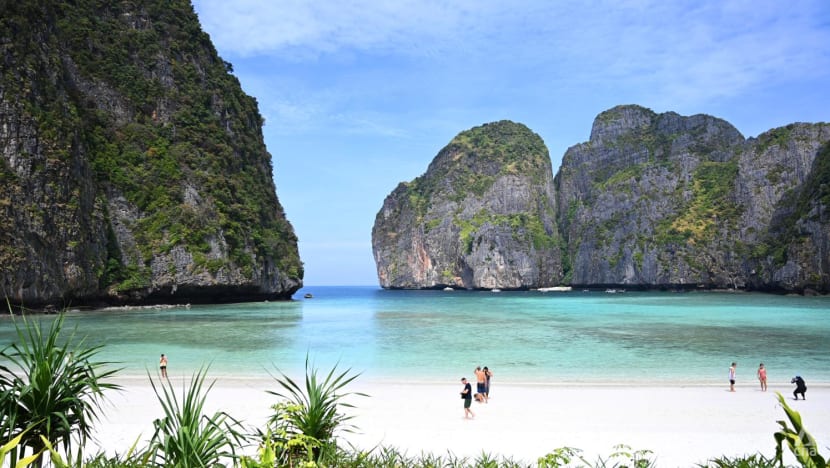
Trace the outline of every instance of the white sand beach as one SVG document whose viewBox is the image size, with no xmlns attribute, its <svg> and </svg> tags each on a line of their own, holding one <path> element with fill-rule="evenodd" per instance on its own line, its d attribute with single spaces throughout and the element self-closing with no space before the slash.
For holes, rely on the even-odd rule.
<svg viewBox="0 0 830 468">
<path fill-rule="evenodd" d="M 721 455 L 733 456 L 759 452 L 772 457 L 775 445 L 773 434 L 779 427 L 776 421 L 786 418 L 775 397 L 775 391 L 782 392 L 794 408 L 801 412 L 806 427 L 817 440 L 822 454 L 830 450 L 830 386 L 808 384 L 807 401 L 792 401 L 792 387 L 784 384 L 774 385 L 765 393 L 749 383 L 738 385 L 735 393 L 728 392 L 726 386 L 701 386 L 653 387 L 614 385 L 537 385 L 493 384 L 491 401 L 487 404 L 472 403 L 476 419 L 464 419 L 459 383 L 417 383 L 362 382 L 358 379 L 346 390 L 367 393 L 370 397 L 354 397 L 347 400 L 355 405 L 353 424 L 359 428 L 358 434 L 341 434 L 341 439 L 366 449 L 379 445 L 392 446 L 414 455 L 424 452 L 474 457 L 484 452 L 505 456 L 535 464 L 537 458 L 562 446 L 580 448 L 588 460 L 609 455 L 616 444 L 625 444 L 635 449 L 650 449 L 660 467 L 691 466 Z M 119 379 L 126 391 L 108 394 L 110 402 L 98 427 L 98 442 L 109 452 L 125 452 L 139 436 L 145 441 L 152 433 L 152 420 L 161 415 L 161 409 L 146 378 Z M 276 400 L 265 389 L 276 389 L 275 382 L 267 379 L 233 379 L 224 377 L 216 382 L 208 398 L 209 411 L 221 409 L 249 425 L 261 427 Z M 183 377 L 170 376 L 177 390 L 182 387 Z"/>
</svg>

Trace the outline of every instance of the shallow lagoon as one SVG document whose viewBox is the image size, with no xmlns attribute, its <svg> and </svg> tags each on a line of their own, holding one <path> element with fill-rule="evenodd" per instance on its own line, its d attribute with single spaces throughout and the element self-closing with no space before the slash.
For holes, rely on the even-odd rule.
<svg viewBox="0 0 830 468">
<path fill-rule="evenodd" d="M 739 384 L 754 380 L 758 363 L 765 362 L 771 383 L 786 383 L 797 373 L 811 383 L 830 383 L 830 297 L 800 297 L 745 293 L 692 292 L 688 293 L 652 292 L 569 292 L 387 291 L 372 287 L 306 287 L 295 295 L 295 301 L 170 308 L 116 309 L 68 313 L 65 327 L 86 338 L 89 344 L 103 344 L 102 359 L 119 362 L 124 374 L 141 376 L 155 371 L 161 352 L 169 356 L 171 375 L 190 374 L 203 365 L 210 365 L 210 374 L 266 377 L 277 368 L 290 374 L 301 371 L 307 353 L 316 366 L 327 369 L 338 362 L 374 380 L 456 381 L 462 375 L 470 376 L 475 365 L 487 365 L 495 372 L 494 385 L 500 380 L 518 383 L 585 382 L 595 383 L 708 385 L 725 383 L 729 364 L 737 360 Z M 0 319 L 0 346 L 10 343 L 16 336 L 11 319 Z M 36 320 L 53 320 L 55 316 L 38 316 Z M 313 294 L 313 299 L 303 299 L 305 293 Z"/>
</svg>

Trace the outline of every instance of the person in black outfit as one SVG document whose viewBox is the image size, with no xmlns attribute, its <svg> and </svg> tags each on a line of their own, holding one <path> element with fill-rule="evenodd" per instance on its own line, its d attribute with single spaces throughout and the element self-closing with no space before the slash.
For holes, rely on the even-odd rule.
<svg viewBox="0 0 830 468">
<path fill-rule="evenodd" d="M 472 402 L 473 396 L 471 385 L 466 378 L 462 378 L 461 381 L 464 386 L 462 391 L 460 391 L 461 397 L 464 401 L 465 418 L 474 418 L 475 416 L 470 407 Z"/>
<path fill-rule="evenodd" d="M 798 394 L 801 394 L 802 399 L 806 400 L 805 393 L 807 389 L 805 382 L 801 376 L 795 376 L 790 382 L 796 384 L 796 388 L 793 393 L 795 400 L 798 400 Z"/>
</svg>

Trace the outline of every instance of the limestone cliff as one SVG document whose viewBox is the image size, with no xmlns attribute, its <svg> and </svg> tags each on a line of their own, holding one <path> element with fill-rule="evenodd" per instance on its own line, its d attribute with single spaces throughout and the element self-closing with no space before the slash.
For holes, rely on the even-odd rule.
<svg viewBox="0 0 830 468">
<path fill-rule="evenodd" d="M 567 282 L 581 286 L 620 285 L 648 287 L 746 288 L 772 290 L 828 289 L 827 256 L 828 224 L 820 198 L 814 194 L 820 189 L 820 149 L 830 141 L 830 124 L 795 124 L 746 140 L 730 123 L 707 115 L 685 117 L 672 113 L 657 114 L 639 106 L 620 106 L 601 113 L 595 120 L 589 141 L 568 149 L 557 177 L 558 219 L 567 249 Z M 811 180 L 815 189 L 804 188 Z"/>
<path fill-rule="evenodd" d="M 446 286 L 469 288 L 533 288 L 563 283 L 577 287 L 680 288 L 731 288 L 783 292 L 830 292 L 830 124 L 794 123 L 746 140 L 729 122 L 708 115 L 681 116 L 672 112 L 660 114 L 639 106 L 618 106 L 596 116 L 589 141 L 569 148 L 551 187 L 547 151 L 538 136 L 519 124 L 500 122 L 464 131 L 439 153 L 423 176 L 399 186 L 388 196 L 376 218 L 372 239 L 380 283 L 384 288 L 430 288 Z"/>
<path fill-rule="evenodd" d="M 0 152 L 0 292 L 15 302 L 26 306 L 166 302 L 209 302 L 290 297 L 302 284 L 302 268 L 293 231 L 276 196 L 270 159 L 261 136 L 262 119 L 254 99 L 244 94 L 229 65 L 219 58 L 188 1 L 105 2 L 88 0 L 76 2 L 5 2 L 0 20 Z"/>
<path fill-rule="evenodd" d="M 373 226 L 372 243 L 381 286 L 385 288 L 426 288 L 451 287 L 474 289 L 519 289 L 557 285 L 561 277 L 558 233 L 554 219 L 555 207 L 550 158 L 542 139 L 523 125 L 501 120 L 462 132 L 440 151 L 423 175 L 408 183 L 401 183 L 385 200 Z"/>
</svg>

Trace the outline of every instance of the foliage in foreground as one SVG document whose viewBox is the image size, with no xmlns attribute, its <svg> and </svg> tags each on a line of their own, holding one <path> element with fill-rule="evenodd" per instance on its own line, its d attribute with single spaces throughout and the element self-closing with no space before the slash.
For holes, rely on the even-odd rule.
<svg viewBox="0 0 830 468">
<path fill-rule="evenodd" d="M 725 456 L 712 459 L 706 463 L 697 465 L 701 468 L 775 468 L 779 466 L 774 458 L 768 458 L 759 453 L 744 456 L 730 457 Z"/>
<path fill-rule="evenodd" d="M 593 463 L 583 456 L 581 450 L 576 448 L 566 447 L 559 448 L 538 459 L 538 468 L 551 468 L 565 466 L 621 467 L 646 468 L 655 466 L 655 461 L 651 458 L 653 453 L 649 450 L 632 450 L 632 448 L 626 445 L 621 444 L 614 446 L 614 452 L 607 458 L 600 456 Z"/>
<path fill-rule="evenodd" d="M 112 363 L 94 360 L 101 346 L 86 347 L 83 339 L 76 341 L 74 332 L 67 337 L 61 335 L 65 316 L 61 315 L 52 322 L 48 331 L 44 331 L 42 321 L 32 322 L 23 318 L 23 325 L 15 324 L 19 341 L 0 351 L 0 432 L 0 440 L 12 440 L 20 436 L 17 444 L 9 449 L 9 456 L 13 459 L 22 460 L 29 448 L 32 454 L 38 454 L 46 449 L 45 440 L 60 445 L 65 453 L 72 454 L 73 437 L 81 450 L 91 434 L 93 423 L 97 419 L 104 400 L 103 390 L 119 390 L 121 386 L 105 381 L 116 373 L 117 369 L 104 369 Z M 39 466 L 41 461 L 36 459 L 35 464 Z"/>
<path fill-rule="evenodd" d="M 786 442 L 789 449 L 801 466 L 807 468 L 826 468 L 827 464 L 826 459 L 822 457 L 818 451 L 818 445 L 816 441 L 803 426 L 800 413 L 789 407 L 784 398 L 780 393 L 776 392 L 779 401 L 793 428 L 789 427 L 786 421 L 782 420 L 778 422 L 782 429 L 775 433 L 774 436 L 777 444 L 776 449 L 776 459 L 783 467 L 783 449 L 782 445 Z"/>
<path fill-rule="evenodd" d="M 201 467 L 223 466 L 223 464 L 236 459 L 236 449 L 245 439 L 242 433 L 240 423 L 224 412 L 215 412 L 211 417 L 203 414 L 205 402 L 213 383 L 203 388 L 207 370 L 203 368 L 196 372 L 191 379 L 189 387 L 185 388 L 183 383 L 181 399 L 177 398 L 175 390 L 168 379 L 157 386 L 149 375 L 151 385 L 164 411 L 165 416 L 154 421 L 155 432 L 152 437 L 148 451 L 149 457 L 156 466 Z"/>
<path fill-rule="evenodd" d="M 361 374 L 350 375 L 351 368 L 339 373 L 336 364 L 322 379 L 318 374 L 318 370 L 311 365 L 307 354 L 305 362 L 305 380 L 302 386 L 280 371 L 280 377 L 273 377 L 282 390 L 266 392 L 282 399 L 280 403 L 272 406 L 273 412 L 268 421 L 266 431 L 258 434 L 260 441 L 260 457 L 269 460 L 273 459 L 278 466 L 286 465 L 291 466 L 298 462 L 315 463 L 325 459 L 336 459 L 338 451 L 335 436 L 336 431 L 350 432 L 355 428 L 347 422 L 354 416 L 344 414 L 340 409 L 354 407 L 344 400 L 350 396 L 368 396 L 359 392 L 347 392 L 343 389 Z M 249 457 L 244 460 L 247 467 L 259 466 Z"/>
</svg>

